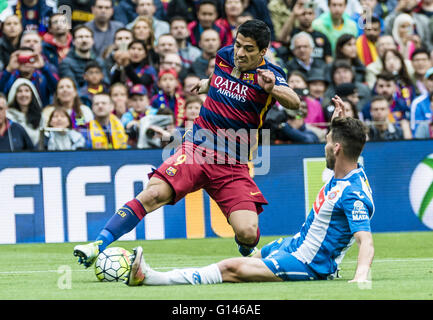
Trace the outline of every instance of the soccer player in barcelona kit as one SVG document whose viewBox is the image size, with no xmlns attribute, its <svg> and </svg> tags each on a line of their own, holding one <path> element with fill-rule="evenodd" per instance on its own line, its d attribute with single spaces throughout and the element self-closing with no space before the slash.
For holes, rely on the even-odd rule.
<svg viewBox="0 0 433 320">
<path fill-rule="evenodd" d="M 134 228 L 145 215 L 167 204 L 174 204 L 187 194 L 203 188 L 217 203 L 233 229 L 240 253 L 245 257 L 254 254 L 260 235 L 258 224 L 258 215 L 267 202 L 249 174 L 248 160 L 257 142 L 252 132 L 256 129 L 260 129 L 269 108 L 277 101 L 285 108 L 298 109 L 300 102 L 298 95 L 286 84 L 286 75 L 282 69 L 268 62 L 264 57 L 270 42 L 270 30 L 264 22 L 253 19 L 239 26 L 234 45 L 222 48 L 217 52 L 215 68 L 209 79 L 202 80 L 194 89 L 201 93 L 207 93 L 207 97 L 201 109 L 199 116 L 194 122 L 193 129 L 185 134 L 185 140 L 180 148 L 156 170 L 152 173 L 146 188 L 134 199 L 128 202 L 113 215 L 98 236 L 95 242 L 75 246 L 74 255 L 79 257 L 78 262 L 88 267 L 93 264 L 98 254 L 110 244 Z"/>
<path fill-rule="evenodd" d="M 369 273 L 374 254 L 374 249 L 370 225 L 370 220 L 374 212 L 372 193 L 364 170 L 357 162 L 366 140 L 366 129 L 362 122 L 357 119 L 344 117 L 344 104 L 337 95 L 333 100 L 336 107 L 327 138 L 325 149 L 327 167 L 335 172 L 333 177 L 322 187 L 310 212 L 300 230 L 294 237 L 281 238 L 268 244 L 252 257 L 229 258 L 205 267 L 197 268 L 176 269 L 166 272 L 156 272 L 145 263 L 142 247 L 134 248 L 134 255 L 131 260 L 131 269 L 125 283 L 131 286 L 143 285 L 212 284 L 224 282 L 260 282 L 333 279 L 336 275 L 339 264 L 347 251 L 355 241 L 359 244 L 358 262 L 354 277 L 350 282 L 370 282 Z"/>
</svg>

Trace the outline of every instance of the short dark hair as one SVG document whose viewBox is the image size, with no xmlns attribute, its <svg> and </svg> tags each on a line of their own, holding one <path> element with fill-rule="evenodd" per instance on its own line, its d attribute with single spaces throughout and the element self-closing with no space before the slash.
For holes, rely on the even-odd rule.
<svg viewBox="0 0 433 320">
<path fill-rule="evenodd" d="M 332 0 L 328 0 L 328 7 L 329 7 Z M 345 4 L 347 5 L 348 1 L 349 0 L 345 0 Z"/>
<path fill-rule="evenodd" d="M 201 0 L 199 3 L 197 10 L 198 11 L 202 5 L 204 5 L 209 4 L 214 6 L 218 14 L 218 2 L 213 0 Z"/>
<path fill-rule="evenodd" d="M 376 95 L 374 96 L 373 96 L 370 102 L 370 106 L 374 103 L 378 101 L 384 101 L 388 103 L 388 101 L 386 97 L 381 95 Z"/>
<path fill-rule="evenodd" d="M 268 48 L 270 42 L 271 36 L 270 29 L 266 23 L 260 20 L 256 19 L 252 19 L 243 23 L 243 24 L 238 27 L 237 34 L 241 34 L 245 37 L 249 37 L 255 40 L 259 50 L 263 49 Z"/>
<path fill-rule="evenodd" d="M 377 80 L 381 79 L 385 81 L 395 81 L 396 79 L 395 75 L 390 72 L 386 71 L 383 71 L 377 75 L 376 78 L 376 83 L 377 81 Z"/>
<path fill-rule="evenodd" d="M 357 161 L 362 151 L 366 141 L 367 137 L 367 129 L 361 120 L 349 117 L 337 117 L 332 120 L 330 127 L 331 137 L 333 142 L 338 142 L 342 144 L 343 148 L 343 152 L 346 157 L 354 161 Z"/>
<path fill-rule="evenodd" d="M 75 36 L 76 32 L 82 29 L 85 29 L 89 31 L 92 35 L 92 37 L 94 37 L 94 33 L 93 30 L 83 24 L 81 24 L 77 25 L 77 26 L 73 28 L 72 33 L 72 34 L 75 39 Z"/>
<path fill-rule="evenodd" d="M 99 63 L 95 60 L 92 60 L 88 62 L 85 66 L 85 71 L 86 73 L 89 69 L 93 68 L 96 68 L 100 70 L 102 73 L 103 71 L 103 69 Z"/>
<path fill-rule="evenodd" d="M 423 47 L 415 49 L 413 53 L 412 52 L 411 60 L 413 60 L 414 56 L 418 55 L 419 54 L 425 54 L 429 57 L 430 57 L 430 53 L 426 48 Z"/>
</svg>

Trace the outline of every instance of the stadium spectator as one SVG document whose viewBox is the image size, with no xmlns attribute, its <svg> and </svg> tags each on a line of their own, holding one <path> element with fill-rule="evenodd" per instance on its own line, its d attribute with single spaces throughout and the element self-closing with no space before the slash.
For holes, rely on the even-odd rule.
<svg viewBox="0 0 433 320">
<path fill-rule="evenodd" d="M 433 139 L 433 121 L 429 122 L 424 122 L 420 123 L 414 135 L 414 138 L 419 139 Z"/>
<path fill-rule="evenodd" d="M 357 26 L 356 24 L 345 11 L 347 6 L 347 0 L 328 0 L 329 11 L 322 14 L 316 19 L 313 21 L 312 26 L 314 30 L 324 33 L 330 42 L 334 54 L 335 52 L 336 44 L 337 40 L 341 35 L 346 34 L 351 34 L 356 37 L 358 34 Z"/>
<path fill-rule="evenodd" d="M 429 131 L 430 124 L 433 120 L 433 110 L 431 98 L 433 94 L 433 68 L 429 68 L 425 74 L 424 80 L 426 89 L 423 94 L 415 98 L 411 105 L 410 110 L 410 124 L 412 132 L 416 138 L 420 138 L 420 135 L 425 138 L 429 137 L 425 134 L 430 132 Z M 422 126 L 422 129 L 417 130 L 419 126 Z"/>
<path fill-rule="evenodd" d="M 74 150 L 83 149 L 85 146 L 85 140 L 82 134 L 72 129 L 72 121 L 66 109 L 62 107 L 56 107 L 51 113 L 48 120 L 46 129 L 44 127 L 44 133 L 41 142 L 41 149 L 44 150 L 55 151 Z"/>
<path fill-rule="evenodd" d="M 169 24 L 165 21 L 158 18 L 155 14 L 157 10 L 154 0 L 137 0 L 136 12 L 138 15 L 138 17 L 146 17 L 151 21 L 151 25 L 154 33 L 154 45 L 156 45 L 156 41 L 162 34 L 169 33 L 170 28 Z M 135 23 L 137 18 L 128 24 L 127 23 L 127 28 L 132 28 Z"/>
<path fill-rule="evenodd" d="M 77 88 L 73 79 L 66 77 L 61 79 L 60 79 L 57 85 L 52 104 L 47 106 L 42 110 L 42 114 L 44 122 L 44 127 L 47 124 L 49 117 L 53 110 L 57 107 L 62 107 L 66 109 L 71 118 L 72 122 L 72 128 L 75 129 L 85 126 L 89 121 L 93 120 L 93 114 L 90 108 L 81 102 Z"/>
<path fill-rule="evenodd" d="M 275 41 L 275 34 L 273 25 L 267 5 L 267 2 L 260 0 L 243 0 L 244 9 L 244 13 L 249 14 L 252 18 L 253 19 L 257 19 L 262 21 L 266 23 L 266 24 L 269 28 L 271 33 L 271 41 Z M 244 21 L 240 20 L 238 21 L 241 25 L 241 23 L 246 22 Z"/>
<path fill-rule="evenodd" d="M 406 102 L 407 110 L 408 110 L 413 100 L 418 93 L 407 70 L 402 56 L 399 51 L 395 50 L 387 50 L 384 55 L 383 59 L 384 71 L 394 74 L 398 92 Z M 407 119 L 410 117 L 402 115 Z"/>
<path fill-rule="evenodd" d="M 393 33 L 395 21 L 398 16 L 402 14 L 408 14 L 413 22 L 414 28 L 412 36 L 408 39 L 413 41 L 420 46 L 422 45 L 430 49 L 432 48 L 431 39 L 431 33 L 429 25 L 429 19 L 423 14 L 418 13 L 413 10 L 417 7 L 417 0 L 399 0 L 395 10 L 387 16 L 384 22 L 385 26 L 385 33 L 393 36 L 395 41 L 398 43 L 399 39 L 397 37 L 395 33 Z M 404 21 L 409 21 L 406 17 Z M 407 30 L 411 33 L 412 33 L 412 30 Z"/>
<path fill-rule="evenodd" d="M 335 94 L 340 97 L 343 101 L 347 100 L 351 102 L 355 107 L 358 106 L 359 102 L 359 98 L 358 91 L 356 85 L 352 82 L 348 82 L 350 83 L 342 83 L 335 87 Z M 329 122 L 335 109 L 335 108 L 334 104 L 330 104 L 324 107 L 324 114 L 327 121 Z M 358 110 L 354 113 L 358 114 Z"/>
<path fill-rule="evenodd" d="M 330 69 L 331 80 L 326 92 L 325 93 L 325 100 L 324 105 L 326 106 L 330 103 L 331 99 L 335 94 L 335 90 L 338 85 L 345 83 L 354 83 L 357 89 L 358 95 L 360 100 L 357 106 L 357 110 L 361 111 L 364 105 L 370 101 L 371 95 L 370 89 L 362 83 L 355 81 L 355 75 L 353 70 L 351 66 L 348 61 L 342 60 L 335 60 L 332 65 Z"/>
<path fill-rule="evenodd" d="M 357 119 L 359 119 L 359 114 L 356 108 L 356 106 L 352 101 L 347 98 L 342 98 L 344 108 L 346 117 L 351 117 Z"/>
<path fill-rule="evenodd" d="M 91 149 L 127 149 L 127 141 L 128 137 L 120 120 L 113 114 L 114 104 L 108 94 L 104 93 L 99 93 L 94 96 L 93 99 L 92 109 L 94 114 L 94 120 L 92 120 L 82 129 L 82 133 L 86 141 L 86 148 Z"/>
<path fill-rule="evenodd" d="M 317 72 L 312 72 L 307 79 L 308 87 L 310 95 L 313 98 L 321 104 L 323 103 L 324 95 L 326 91 L 329 82 L 326 75 L 322 72 L 319 72 L 315 71 Z"/>
<path fill-rule="evenodd" d="M 179 52 L 179 48 L 177 44 L 177 42 L 173 35 L 169 33 L 161 35 L 158 39 L 157 46 L 155 47 L 155 51 L 158 55 L 159 59 L 163 56 L 168 53 L 177 53 Z M 156 67 L 158 70 L 159 66 L 159 62 Z"/>
<path fill-rule="evenodd" d="M 372 98 L 371 105 L 371 110 L 372 122 L 369 126 L 369 139 L 372 141 L 382 141 L 399 140 L 403 139 L 403 131 L 401 128 L 390 122 L 388 118 L 390 110 L 389 104 L 386 98 L 380 96 L 376 96 Z"/>
<path fill-rule="evenodd" d="M 9 108 L 6 116 L 11 120 L 20 124 L 26 131 L 34 146 L 38 145 L 40 138 L 40 130 L 43 125 L 41 113 L 42 103 L 36 88 L 30 80 L 24 78 L 20 78 L 15 81 L 9 91 L 8 96 L 8 102 Z"/>
<path fill-rule="evenodd" d="M 150 96 L 153 92 L 153 87 L 157 79 L 157 73 L 154 67 L 150 64 L 146 46 L 144 42 L 140 40 L 133 40 L 128 46 L 128 55 L 121 55 L 112 70 L 111 79 L 111 83 L 121 82 L 126 84 L 128 89 L 137 84 L 141 84 L 145 86 Z"/>
<path fill-rule="evenodd" d="M 121 22 L 125 26 L 136 19 L 138 15 L 136 11 L 137 4 L 137 0 L 123 0 L 125 1 L 121 1 L 115 6 L 114 11 L 113 20 Z"/>
<path fill-rule="evenodd" d="M 174 113 L 175 121 L 175 127 L 179 126 L 183 123 L 185 115 L 185 101 L 178 90 L 179 86 L 178 73 L 173 69 L 162 69 L 158 75 L 158 87 L 159 89 L 157 94 L 153 96 L 150 102 L 152 107 L 157 110 L 161 109 L 168 108 Z"/>
<path fill-rule="evenodd" d="M 137 142 L 140 124 L 140 119 L 150 114 L 154 114 L 158 111 L 152 108 L 149 101 L 148 94 L 146 89 L 143 85 L 137 84 L 132 87 L 129 92 L 129 104 L 131 107 L 121 116 L 121 121 L 129 138 L 128 141 L 128 145 L 134 147 L 136 146 Z"/>
<path fill-rule="evenodd" d="M 180 58 L 183 65 L 186 69 L 190 68 L 192 63 L 201 55 L 201 50 L 197 47 L 192 45 L 189 41 L 190 33 L 187 27 L 187 20 L 183 17 L 173 17 L 170 22 L 170 32 L 176 40 L 179 51 Z"/>
<path fill-rule="evenodd" d="M 332 63 L 332 52 L 331 45 L 326 35 L 319 31 L 313 29 L 312 24 L 315 18 L 315 3 L 311 1 L 297 0 L 293 7 L 293 10 L 289 17 L 285 19 L 285 23 L 277 38 L 284 44 L 283 48 L 278 49 L 280 57 L 287 60 L 292 53 L 288 49 L 291 39 L 297 34 L 302 31 L 310 34 L 314 41 L 314 49 L 312 55 L 313 58 L 320 59 L 327 63 Z"/>
<path fill-rule="evenodd" d="M 282 31 L 287 24 L 288 20 L 292 20 L 296 15 L 291 16 L 295 10 L 296 12 L 295 5 L 298 8 L 303 8 L 304 3 L 298 4 L 302 1 L 274 0 L 270 0 L 267 5 L 271 20 L 273 25 L 275 36 L 277 41 L 288 43 L 284 36 L 281 35 L 288 31 Z M 293 27 L 293 21 L 291 21 L 290 26 Z M 291 29 L 288 33 L 290 34 Z"/>
<path fill-rule="evenodd" d="M 426 71 L 432 67 L 432 63 L 430 59 L 430 54 L 428 50 L 424 48 L 420 48 L 415 50 L 412 55 L 411 59 L 414 72 L 413 75 L 413 81 L 418 92 L 423 93 L 427 91 L 426 87 L 424 83 Z"/>
<path fill-rule="evenodd" d="M 18 16 L 12 15 L 5 19 L 1 26 L 0 49 L 0 70 L 4 70 L 9 63 L 10 58 L 12 53 L 17 50 L 20 44 L 20 40 L 23 30 L 21 22 Z"/>
<path fill-rule="evenodd" d="M 160 64 L 160 70 L 165 69 L 175 69 L 178 74 L 179 80 L 183 81 L 187 75 L 189 70 L 188 69 L 182 61 L 180 54 L 176 53 L 167 53 L 161 57 Z"/>
<path fill-rule="evenodd" d="M 70 50 L 72 43 L 73 38 L 71 33 L 69 32 L 70 26 L 66 16 L 61 13 L 54 13 L 50 18 L 48 24 L 48 32 L 44 34 L 43 38 L 43 42 L 42 46 L 44 55 L 46 56 L 49 62 L 58 68 L 60 63 L 67 55 Z"/>
<path fill-rule="evenodd" d="M 52 6 L 48 6 L 48 1 L 44 0 L 17 0 L 15 5 L 12 6 L 13 12 L 18 16 L 21 21 L 24 30 L 33 30 L 38 31 L 41 36 L 47 31 L 49 18 L 53 13 L 53 7 L 55 4 L 51 2 Z"/>
<path fill-rule="evenodd" d="M 209 29 L 202 32 L 200 40 L 199 46 L 202 51 L 201 56 L 194 61 L 191 66 L 191 71 L 201 78 L 207 78 L 206 70 L 208 69 L 209 61 L 215 57 L 217 52 L 220 47 L 220 39 L 217 32 L 213 29 Z"/>
<path fill-rule="evenodd" d="M 62 61 L 59 66 L 59 74 L 61 78 L 66 77 L 72 78 L 78 88 L 85 86 L 85 81 L 83 77 L 87 63 L 91 61 L 95 60 L 99 63 L 101 67 L 105 66 L 104 61 L 96 55 L 93 49 L 94 39 L 93 31 L 89 28 L 83 25 L 79 25 L 72 31 L 73 39 L 73 50 L 70 50 L 67 55 Z M 104 67 L 104 82 L 108 84 L 109 82 L 109 78 L 107 72 Z"/>
<path fill-rule="evenodd" d="M 140 40 L 145 43 L 149 58 L 149 63 L 155 66 L 159 63 L 157 52 L 156 54 L 155 50 L 155 44 L 156 40 L 155 35 L 155 31 L 152 26 L 152 22 L 150 18 L 143 16 L 139 16 L 135 21 L 132 27 L 133 36 L 135 40 Z"/>
<path fill-rule="evenodd" d="M 363 65 L 367 66 L 378 59 L 378 54 L 376 46 L 378 40 L 381 33 L 381 22 L 379 18 L 375 16 L 371 16 L 371 22 L 367 22 L 363 28 L 364 32 L 356 40 L 356 45 L 358 57 Z M 373 2 L 371 1 L 365 1 L 368 2 Z"/>
<path fill-rule="evenodd" d="M 188 22 L 196 21 L 197 19 L 196 8 L 196 2 L 193 0 L 170 0 L 167 6 L 167 20 L 170 21 L 173 17 L 177 16 L 181 16 L 186 18 Z"/>
<path fill-rule="evenodd" d="M 306 78 L 302 73 L 298 71 L 294 71 L 289 75 L 288 82 L 289 86 L 301 97 L 301 102 L 305 102 L 306 109 L 303 116 L 303 122 L 319 127 L 323 127 L 325 122 L 325 118 L 321 104 L 316 100 L 309 96 L 309 93 Z"/>
<path fill-rule="evenodd" d="M 109 46 L 112 41 L 117 30 L 125 26 L 121 22 L 110 20 L 113 16 L 114 12 L 112 0 L 94 0 L 91 10 L 94 17 L 95 18 L 91 21 L 84 24 L 93 31 L 94 44 L 93 45 L 93 50 L 96 56 L 101 57 L 105 49 Z"/>
<path fill-rule="evenodd" d="M 327 66 L 323 59 L 315 58 L 312 55 L 314 48 L 314 41 L 310 34 L 302 31 L 298 33 L 292 37 L 291 42 L 290 48 L 294 55 L 294 58 L 287 64 L 286 68 L 289 75 L 294 71 L 298 71 L 303 73 L 304 77 L 308 78 L 311 73 L 320 72 L 324 73 Z"/>
<path fill-rule="evenodd" d="M 157 111 L 157 114 L 146 116 L 140 120 L 140 130 L 137 144 L 137 148 L 143 149 L 144 148 L 162 148 L 171 143 L 171 147 L 176 147 L 182 143 L 182 137 L 178 133 L 174 124 L 174 113 L 169 109 L 165 108 Z"/>
<path fill-rule="evenodd" d="M 36 88 L 42 102 L 41 106 L 48 104 L 53 93 L 59 77 L 49 67 L 45 62 L 41 54 L 39 53 L 35 53 L 32 48 L 22 47 L 21 48 L 13 52 L 6 68 L 0 73 L 0 91 L 5 93 L 9 91 L 15 81 L 20 78 L 29 79 Z"/>
<path fill-rule="evenodd" d="M 41 54 L 43 59 L 45 63 L 52 72 L 54 74 L 58 74 L 58 70 L 57 66 L 53 65 L 49 60 L 43 51 L 43 44 L 42 39 L 39 34 L 35 31 L 29 30 L 31 31 L 24 31 L 21 37 L 20 43 L 20 47 L 25 47 L 33 49 L 33 52 L 37 54 Z"/>
<path fill-rule="evenodd" d="M 410 60 L 415 49 L 419 47 L 420 45 L 414 37 L 418 37 L 414 34 L 414 20 L 410 15 L 405 13 L 401 13 L 395 18 L 392 31 L 392 35 L 397 45 L 397 49 L 404 58 Z"/>
<path fill-rule="evenodd" d="M 120 120 L 122 116 L 128 109 L 128 89 L 126 85 L 123 83 L 117 82 L 110 86 L 109 93 L 112 100 L 114 104 L 114 110 L 113 112 Z"/>
<path fill-rule="evenodd" d="M 196 75 L 192 73 L 188 74 L 187 75 L 183 81 L 182 87 L 183 91 L 182 90 L 182 95 L 185 99 L 189 99 L 187 98 L 193 96 L 199 96 L 202 101 L 203 102 L 206 95 L 204 94 L 198 94 L 196 91 L 192 90 L 197 84 L 199 84 L 201 79 Z"/>
<path fill-rule="evenodd" d="M 104 76 L 102 67 L 95 61 L 90 61 L 86 66 L 85 71 L 83 77 L 86 83 L 79 91 L 79 95 L 82 102 L 89 107 L 91 107 L 92 103 L 93 96 L 98 93 L 108 92 L 108 87 L 103 81 Z"/>
<path fill-rule="evenodd" d="M 7 118 L 8 106 L 5 95 L 2 93 L 0 93 L 0 151 L 8 151 L 12 152 L 17 151 L 30 151 L 34 150 L 34 145 L 32 141 L 28 135 L 26 131 L 21 125 L 14 121 L 12 121 Z"/>
<path fill-rule="evenodd" d="M 202 104 L 202 99 L 197 96 L 189 96 L 185 101 L 185 120 L 182 126 L 185 130 L 191 129 L 194 121 L 199 115 Z"/>
<path fill-rule="evenodd" d="M 129 55 L 128 50 L 128 46 L 132 41 L 134 37 L 132 31 L 128 29 L 124 28 L 120 28 L 115 32 L 113 44 L 106 48 L 102 56 L 105 62 L 105 67 L 107 71 L 111 74 L 113 66 L 115 65 L 116 61 L 121 61 L 119 60 L 126 59 Z"/>
<path fill-rule="evenodd" d="M 237 28 L 239 25 L 239 18 L 243 12 L 244 9 L 242 0 L 224 0 L 222 6 L 223 6 L 222 13 L 221 17 L 216 20 L 215 23 L 217 26 L 223 30 L 227 37 L 225 43 L 222 45 L 228 45 L 232 44 L 235 37 Z"/>
<path fill-rule="evenodd" d="M 225 29 L 215 24 L 218 17 L 218 9 L 216 0 L 204 0 L 199 3 L 197 10 L 197 20 L 192 22 L 188 23 L 188 28 L 190 35 L 189 41 L 192 45 L 197 47 L 199 45 L 201 34 L 204 30 L 212 29 L 218 32 L 220 39 L 221 47 L 231 43 L 229 39 Z"/>
<path fill-rule="evenodd" d="M 281 135 L 281 139 L 289 142 L 290 143 L 319 143 L 319 139 L 317 135 L 306 127 L 305 118 L 307 115 L 307 109 L 306 102 L 301 100 L 301 105 L 299 110 L 286 110 L 288 117 L 287 121 L 280 125 Z"/>
<path fill-rule="evenodd" d="M 357 50 L 356 45 L 356 39 L 354 35 L 348 34 L 342 34 L 338 39 L 336 45 L 336 51 L 335 58 L 338 60 L 345 60 L 349 62 L 355 72 L 355 81 L 363 83 L 365 80 L 365 75 L 366 71 L 365 66 L 359 59 Z"/>
<path fill-rule="evenodd" d="M 377 76 L 377 80 L 374 89 L 375 94 L 386 98 L 389 104 L 390 108 L 391 116 L 396 123 L 401 119 L 404 118 L 410 119 L 409 110 L 406 99 L 402 96 L 402 92 L 401 92 L 396 84 L 395 77 L 392 73 L 387 72 L 383 72 Z M 362 111 L 362 116 L 364 120 L 371 120 L 370 107 L 370 103 L 367 103 L 364 107 Z"/>
<path fill-rule="evenodd" d="M 392 36 L 390 35 L 383 35 L 378 38 L 376 43 L 376 47 L 378 55 L 378 57 L 375 62 L 370 63 L 366 68 L 366 81 L 370 89 L 373 89 L 376 81 L 376 76 L 383 71 L 383 64 L 382 60 L 385 52 L 391 49 L 397 49 L 397 47 Z M 406 61 L 406 63 L 410 63 L 410 61 Z"/>
</svg>

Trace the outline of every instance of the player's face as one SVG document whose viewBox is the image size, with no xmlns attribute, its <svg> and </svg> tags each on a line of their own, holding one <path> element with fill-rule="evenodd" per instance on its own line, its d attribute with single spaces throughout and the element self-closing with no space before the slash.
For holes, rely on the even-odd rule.
<svg viewBox="0 0 433 320">
<path fill-rule="evenodd" d="M 332 140 L 332 131 L 331 131 L 327 134 L 326 138 L 325 153 L 326 161 L 326 165 L 328 169 L 334 170 L 336 160 L 334 152 L 334 143 Z"/>
<path fill-rule="evenodd" d="M 234 61 L 235 65 L 241 72 L 249 70 L 253 70 L 257 68 L 263 60 L 263 58 L 266 53 L 266 49 L 259 50 L 255 40 L 249 37 L 244 37 L 242 34 L 238 33 L 236 39 L 234 47 Z"/>
</svg>

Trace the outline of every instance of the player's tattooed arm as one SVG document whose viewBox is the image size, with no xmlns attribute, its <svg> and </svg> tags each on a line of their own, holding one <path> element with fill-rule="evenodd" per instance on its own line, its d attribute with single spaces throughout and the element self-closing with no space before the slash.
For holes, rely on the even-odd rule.
<svg viewBox="0 0 433 320">
<path fill-rule="evenodd" d="M 300 100 L 298 96 L 292 89 L 287 86 L 275 85 L 275 74 L 269 70 L 263 69 L 257 69 L 258 75 L 258 83 L 265 91 L 269 93 L 284 107 L 290 109 L 298 109 L 300 104 Z"/>
<path fill-rule="evenodd" d="M 192 92 L 196 91 L 198 95 L 199 94 L 207 94 L 208 90 L 209 92 L 210 84 L 213 74 L 213 72 L 212 72 L 209 77 L 208 79 L 203 79 L 192 88 L 191 91 Z"/>
</svg>

